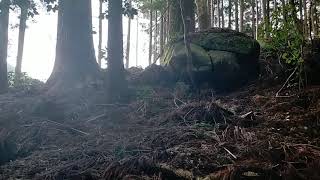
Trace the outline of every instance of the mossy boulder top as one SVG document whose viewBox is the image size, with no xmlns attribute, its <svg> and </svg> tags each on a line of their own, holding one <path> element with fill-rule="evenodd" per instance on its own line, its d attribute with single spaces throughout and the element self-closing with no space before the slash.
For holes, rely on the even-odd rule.
<svg viewBox="0 0 320 180">
<path fill-rule="evenodd" d="M 232 81 L 236 81 L 241 84 L 257 77 L 259 70 L 259 64 L 260 46 L 258 42 L 252 38 L 242 33 L 227 29 L 218 28 L 214 28 L 206 31 L 194 33 L 188 36 L 190 43 L 191 56 L 192 58 L 193 71 L 198 78 L 197 80 L 212 83 L 216 85 L 219 84 L 218 81 L 229 81 L 230 83 L 237 84 Z M 173 72 L 181 76 L 182 72 L 186 71 L 187 61 L 187 52 L 183 38 L 180 38 L 167 49 L 165 55 L 162 60 L 165 65 L 171 68 Z"/>
</svg>

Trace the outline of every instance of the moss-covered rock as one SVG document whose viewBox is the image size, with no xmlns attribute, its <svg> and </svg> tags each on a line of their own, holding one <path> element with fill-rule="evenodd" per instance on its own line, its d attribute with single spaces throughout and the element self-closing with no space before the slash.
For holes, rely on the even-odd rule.
<svg viewBox="0 0 320 180">
<path fill-rule="evenodd" d="M 258 42 L 252 38 L 242 33 L 231 30 L 218 28 L 214 28 L 203 32 L 198 32 L 190 35 L 189 38 L 191 42 L 190 44 L 192 57 L 193 71 L 198 82 L 203 82 L 211 84 L 217 88 L 224 88 L 229 89 L 232 87 L 236 87 L 241 85 L 248 81 L 258 77 L 259 69 L 259 63 L 260 46 Z M 163 59 L 164 64 L 172 69 L 178 76 L 184 75 L 187 73 L 180 73 L 186 71 L 187 59 L 187 52 L 184 43 L 183 38 L 180 38 L 167 49 L 166 54 Z M 186 79 L 186 77 L 180 77 L 180 79 Z"/>
</svg>

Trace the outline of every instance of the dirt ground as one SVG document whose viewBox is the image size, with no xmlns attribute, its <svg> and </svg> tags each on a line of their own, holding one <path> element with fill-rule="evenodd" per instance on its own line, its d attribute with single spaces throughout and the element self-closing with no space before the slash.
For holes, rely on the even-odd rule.
<svg viewBox="0 0 320 180">
<path fill-rule="evenodd" d="M 0 155 L 0 162 L 3 161 L 0 167 L 0 179 L 86 179 L 90 180 L 103 179 L 133 179 L 140 180 L 175 179 L 191 180 L 242 179 L 287 179 L 316 180 L 320 178 L 320 86 L 308 87 L 301 91 L 284 89 L 280 97 L 275 97 L 282 84 L 267 84 L 263 82 L 257 82 L 229 94 L 216 94 L 212 89 L 202 89 L 201 92 L 190 94 L 186 85 L 182 83 L 170 88 L 151 86 L 133 87 L 137 94 L 129 103 L 105 104 L 103 88 L 95 87 L 75 89 L 72 93 L 53 96 L 43 95 L 40 91 L 30 90 L 9 93 L 0 97 Z"/>
</svg>

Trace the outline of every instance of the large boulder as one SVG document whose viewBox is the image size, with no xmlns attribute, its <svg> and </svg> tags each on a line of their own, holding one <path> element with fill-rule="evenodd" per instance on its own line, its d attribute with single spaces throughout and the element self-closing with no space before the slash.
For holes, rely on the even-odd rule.
<svg viewBox="0 0 320 180">
<path fill-rule="evenodd" d="M 242 33 L 231 30 L 218 28 L 214 28 L 203 32 L 198 32 L 189 36 L 192 59 L 192 69 L 195 79 L 199 83 L 207 83 L 218 89 L 232 89 L 240 86 L 253 79 L 257 78 L 259 73 L 259 64 L 260 46 L 258 42 L 252 38 Z M 184 80 L 188 78 L 186 77 L 187 57 L 187 53 L 183 39 L 184 38 L 179 39 L 169 47 L 163 59 L 164 64 L 176 74 L 177 78 Z"/>
</svg>

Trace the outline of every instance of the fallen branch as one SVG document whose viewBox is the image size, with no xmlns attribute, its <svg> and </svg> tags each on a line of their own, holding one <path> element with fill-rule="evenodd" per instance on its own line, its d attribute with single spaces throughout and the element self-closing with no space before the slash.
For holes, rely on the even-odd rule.
<svg viewBox="0 0 320 180">
<path fill-rule="evenodd" d="M 291 96 L 281 96 L 279 95 L 280 93 L 285 87 L 290 80 L 293 75 L 295 74 L 298 69 L 298 68 L 297 66 L 293 72 L 292 72 L 283 85 L 278 91 L 276 94 L 276 97 L 293 97 Z"/>
<path fill-rule="evenodd" d="M 237 159 L 237 157 L 226 148 L 224 147 L 222 148 L 228 153 L 235 159 Z"/>
<path fill-rule="evenodd" d="M 89 133 L 79 130 L 69 126 L 65 125 L 64 124 L 49 120 L 45 120 L 48 122 L 53 124 L 58 125 L 71 130 L 80 134 L 88 136 L 89 134 Z"/>
</svg>

